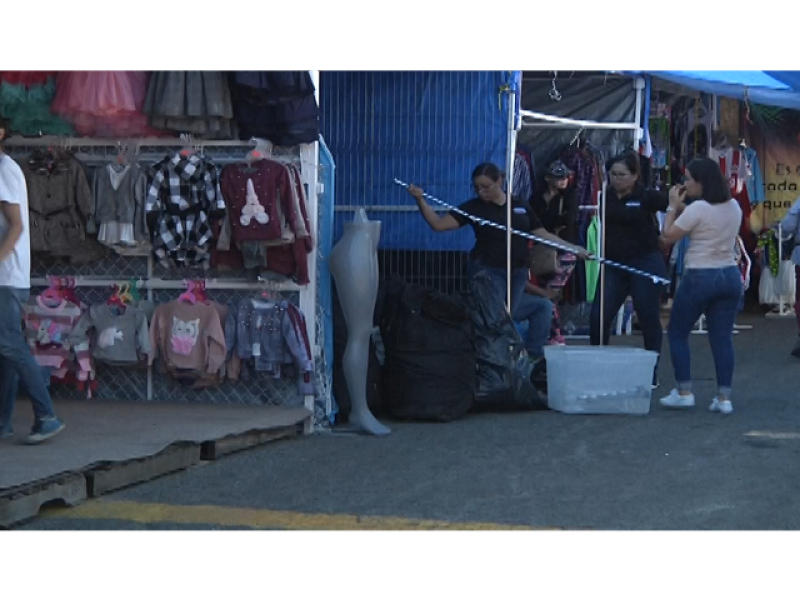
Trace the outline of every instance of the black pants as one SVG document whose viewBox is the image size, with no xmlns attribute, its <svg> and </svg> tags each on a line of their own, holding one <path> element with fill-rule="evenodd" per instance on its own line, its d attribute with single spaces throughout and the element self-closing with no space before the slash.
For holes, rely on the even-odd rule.
<svg viewBox="0 0 800 600">
<path fill-rule="evenodd" d="M 606 267 L 605 272 L 603 329 L 603 345 L 608 345 L 613 320 L 626 298 L 630 295 L 643 334 L 645 349 L 661 353 L 663 333 L 660 317 L 660 300 L 663 285 L 654 283 L 651 279 L 611 267 Z M 665 277 L 665 262 L 660 252 L 655 252 L 623 262 L 623 263 L 654 275 Z M 599 280 L 597 290 L 590 314 L 590 336 L 592 345 L 600 345 L 600 285 Z"/>
</svg>

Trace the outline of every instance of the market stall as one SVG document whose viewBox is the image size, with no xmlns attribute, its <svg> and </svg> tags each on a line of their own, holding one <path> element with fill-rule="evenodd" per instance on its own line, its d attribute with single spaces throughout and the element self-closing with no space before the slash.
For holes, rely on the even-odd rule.
<svg viewBox="0 0 800 600">
<path fill-rule="evenodd" d="M 4 152 L 19 162 L 26 176 L 31 213 L 32 301 L 26 308 L 27 335 L 39 363 L 50 369 L 53 396 L 104 400 L 302 406 L 314 412 L 319 389 L 318 376 L 325 373 L 317 348 L 317 274 L 319 139 L 318 72 L 112 72 L 0 72 L 0 111 L 11 125 Z M 70 330 L 51 325 L 67 315 Z"/>
<path fill-rule="evenodd" d="M 708 156 L 716 160 L 730 180 L 732 195 L 739 203 L 745 216 L 740 233 L 744 248 L 742 255 L 743 280 L 749 285 L 751 301 L 776 307 L 767 315 L 774 317 L 791 317 L 796 285 L 789 254 L 778 241 L 784 233 L 773 229 L 799 195 L 797 175 L 793 166 L 800 163 L 797 147 L 800 101 L 800 81 L 796 72 L 778 71 L 646 71 L 651 83 L 651 110 L 647 111 L 653 151 L 653 168 L 659 179 L 668 180 L 679 175 L 693 155 Z M 680 253 L 672 259 L 679 277 Z M 703 331 L 701 322 L 697 330 Z"/>
</svg>

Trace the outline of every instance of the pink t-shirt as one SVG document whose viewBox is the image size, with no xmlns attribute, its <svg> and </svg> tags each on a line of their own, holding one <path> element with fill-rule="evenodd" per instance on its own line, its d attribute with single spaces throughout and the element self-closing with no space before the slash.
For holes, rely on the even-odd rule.
<svg viewBox="0 0 800 600">
<path fill-rule="evenodd" d="M 686 269 L 710 269 L 736 266 L 735 253 L 736 238 L 740 229 L 742 218 L 741 208 L 734 199 L 722 204 L 711 204 L 702 199 L 689 204 L 674 225 L 688 233 L 689 243 L 684 262 Z"/>
</svg>

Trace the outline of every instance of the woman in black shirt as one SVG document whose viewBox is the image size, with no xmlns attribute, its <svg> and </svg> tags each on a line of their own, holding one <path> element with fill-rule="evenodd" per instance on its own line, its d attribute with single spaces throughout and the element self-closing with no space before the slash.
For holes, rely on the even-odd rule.
<svg viewBox="0 0 800 600">
<path fill-rule="evenodd" d="M 569 170 L 561 160 L 550 163 L 546 172 L 544 189 L 534 197 L 532 207 L 546 230 L 557 235 L 569 243 L 575 243 L 577 239 L 578 204 L 574 188 L 570 187 Z"/>
<path fill-rule="evenodd" d="M 656 214 L 665 211 L 669 204 L 667 193 L 644 188 L 640 181 L 640 160 L 638 154 L 630 152 L 612 159 L 608 164 L 610 186 L 606 195 L 605 220 L 605 258 L 610 259 L 660 277 L 666 276 L 665 262 L 659 245 L 660 229 Z M 660 303 L 661 286 L 646 277 L 613 268 L 606 268 L 604 286 L 603 345 L 608 345 L 612 321 L 627 297 L 632 297 L 634 308 L 643 334 L 645 349 L 661 353 L 663 330 L 660 318 Z M 598 283 L 598 292 L 595 296 L 590 315 L 590 336 L 592 345 L 600 345 L 600 288 Z M 657 365 L 652 384 L 657 387 Z"/>
<path fill-rule="evenodd" d="M 502 298 L 506 297 L 507 277 L 506 230 L 478 224 L 453 210 L 439 217 L 424 199 L 422 190 L 412 184 L 408 190 L 415 199 L 424 218 L 433 231 L 440 232 L 456 230 L 467 224 L 471 225 L 475 234 L 475 245 L 469 256 L 468 273 L 470 277 L 480 271 L 485 271 L 491 278 Z M 478 196 L 457 207 L 461 210 L 480 219 L 507 226 L 506 192 L 504 190 L 505 174 L 493 163 L 484 163 L 475 168 L 472 175 L 473 188 Z M 512 238 L 511 256 L 512 280 L 511 309 L 519 303 L 528 280 L 528 240 L 515 234 Z M 563 244 L 563 240 L 545 229 L 528 203 L 513 197 L 511 228 L 523 232 L 529 232 L 544 239 Z M 573 246 L 574 252 L 584 258 L 587 252 L 581 247 Z"/>
</svg>

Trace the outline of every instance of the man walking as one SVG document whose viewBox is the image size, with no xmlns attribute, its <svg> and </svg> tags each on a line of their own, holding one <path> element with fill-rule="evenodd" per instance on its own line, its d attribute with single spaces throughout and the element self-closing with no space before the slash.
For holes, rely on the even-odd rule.
<svg viewBox="0 0 800 600">
<path fill-rule="evenodd" d="M 35 418 L 33 428 L 27 439 L 28 444 L 38 444 L 56 435 L 64 429 L 64 424 L 55 416 L 43 369 L 35 361 L 21 329 L 22 309 L 30 294 L 30 239 L 27 189 L 24 176 L 18 164 L 2 151 L 8 128 L 4 120 L 0 115 L 0 439 L 13 438 L 11 419 L 19 385 L 26 391 L 32 403 Z"/>
</svg>

